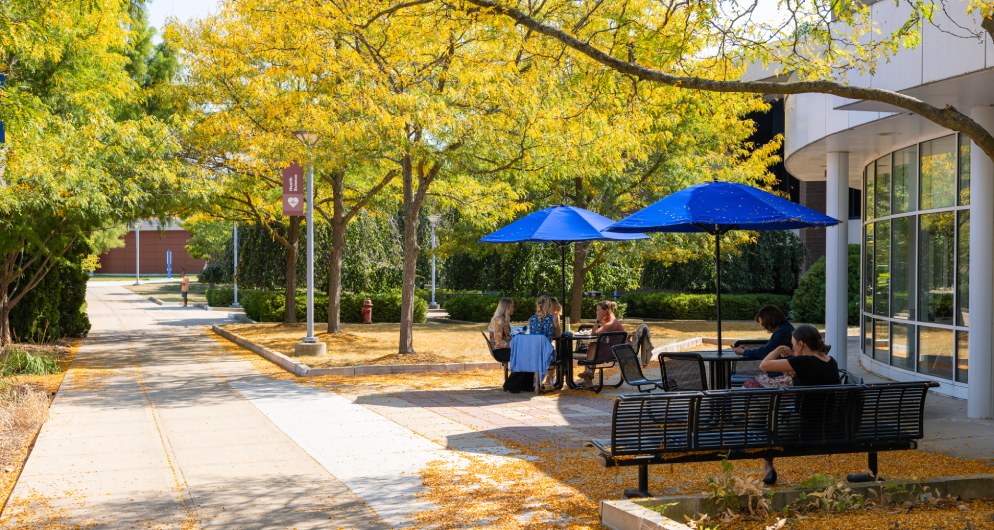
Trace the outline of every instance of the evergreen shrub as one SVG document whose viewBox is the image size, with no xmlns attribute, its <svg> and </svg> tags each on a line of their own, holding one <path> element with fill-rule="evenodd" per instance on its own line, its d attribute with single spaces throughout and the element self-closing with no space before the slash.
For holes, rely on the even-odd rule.
<svg viewBox="0 0 994 530">
<path fill-rule="evenodd" d="M 792 302 L 792 319 L 798 322 L 810 322 L 823 323 L 825 319 L 826 267 L 825 258 L 821 257 L 800 278 L 798 287 L 794 294 Z M 848 254 L 848 300 L 847 315 L 848 325 L 857 325 L 859 321 L 860 298 L 859 289 L 860 265 L 860 254 L 859 245 L 849 245 Z"/>
<path fill-rule="evenodd" d="M 466 295 L 450 298 L 444 306 L 451 319 L 472 322 L 489 322 L 501 297 L 486 295 Z M 514 300 L 515 311 L 513 321 L 527 321 L 534 312 L 534 306 L 536 297 L 527 295 L 515 295 L 510 297 Z M 597 298 L 584 298 L 581 308 L 581 314 L 583 319 L 594 319 L 596 315 L 594 306 L 602 300 Z M 629 308 L 625 302 L 619 300 L 616 316 L 624 319 Z"/>
<path fill-rule="evenodd" d="M 716 318 L 716 303 L 714 294 L 696 294 L 661 292 L 630 292 L 620 297 L 628 306 L 629 313 L 633 317 L 680 320 L 712 320 Z M 721 295 L 722 307 L 722 319 L 733 320 L 752 320 L 757 312 L 763 305 L 772 304 L 787 312 L 790 310 L 791 297 L 787 295 L 766 293 L 730 294 Z"/>
</svg>

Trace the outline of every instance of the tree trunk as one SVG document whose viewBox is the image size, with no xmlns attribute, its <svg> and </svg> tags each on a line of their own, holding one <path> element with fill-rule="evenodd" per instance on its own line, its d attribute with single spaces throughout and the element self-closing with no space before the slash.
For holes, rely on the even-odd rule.
<svg viewBox="0 0 994 530">
<path fill-rule="evenodd" d="M 415 193 L 414 186 L 414 170 L 410 153 L 402 161 L 402 172 L 404 203 L 403 207 L 404 243 L 400 340 L 398 353 L 403 354 L 414 353 L 413 342 L 413 312 L 415 289 L 416 262 L 420 249 L 417 239 L 417 232 L 421 202 L 417 197 L 423 197 L 423 193 Z"/>
<path fill-rule="evenodd" d="M 344 184 L 345 174 L 344 170 L 334 170 L 330 176 L 332 190 L 333 210 L 330 224 L 332 229 L 332 246 L 329 256 L 328 286 L 327 291 L 328 296 L 327 329 L 328 333 L 341 333 L 341 298 L 342 288 L 341 284 L 346 230 L 348 221 L 344 201 Z"/>
<path fill-rule="evenodd" d="M 586 258 L 590 243 L 588 242 L 580 242 L 574 244 L 573 262 L 572 266 L 573 276 L 571 292 L 570 313 L 570 317 L 573 322 L 579 323 L 581 319 L 582 301 L 585 275 L 586 271 L 585 266 Z"/>
<path fill-rule="evenodd" d="M 12 343 L 12 336 L 10 324 L 10 309 L 8 293 L 8 286 L 5 282 L 0 289 L 0 348 L 5 347 Z"/>
<path fill-rule="evenodd" d="M 289 221 L 287 235 L 286 284 L 285 309 L 284 323 L 291 324 L 297 322 L 296 315 L 296 304 L 297 266 L 299 253 L 298 246 L 300 231 L 301 216 L 292 216 Z"/>
</svg>

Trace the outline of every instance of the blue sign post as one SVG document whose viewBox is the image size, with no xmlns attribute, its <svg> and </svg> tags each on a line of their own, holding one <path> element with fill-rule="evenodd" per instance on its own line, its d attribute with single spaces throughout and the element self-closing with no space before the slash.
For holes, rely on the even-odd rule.
<svg viewBox="0 0 994 530">
<path fill-rule="evenodd" d="M 167 279 L 171 279 L 172 257 L 171 249 L 167 249 L 166 256 L 166 263 Z"/>
</svg>

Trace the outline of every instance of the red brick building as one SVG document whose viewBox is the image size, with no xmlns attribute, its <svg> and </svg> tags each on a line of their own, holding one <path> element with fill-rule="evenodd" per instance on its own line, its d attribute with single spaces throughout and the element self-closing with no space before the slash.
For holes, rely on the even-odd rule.
<svg viewBox="0 0 994 530">
<path fill-rule="evenodd" d="M 207 261 L 194 258 L 187 253 L 186 247 L 189 237 L 187 231 L 172 223 L 160 229 L 156 222 L 143 222 L 138 232 L 138 245 L 136 257 L 136 231 L 132 230 L 124 236 L 125 246 L 111 250 L 100 256 L 96 274 L 135 274 L 136 258 L 138 262 L 139 274 L 167 274 L 167 251 L 171 251 L 172 264 L 171 273 L 178 276 L 184 267 L 189 274 L 198 274 L 203 268 Z"/>
</svg>

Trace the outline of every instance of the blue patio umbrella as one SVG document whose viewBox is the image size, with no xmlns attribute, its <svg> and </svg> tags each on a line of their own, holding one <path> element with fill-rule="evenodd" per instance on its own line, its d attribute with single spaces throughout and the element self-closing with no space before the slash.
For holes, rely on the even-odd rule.
<svg viewBox="0 0 994 530">
<path fill-rule="evenodd" d="M 588 210 L 571 206 L 556 205 L 530 214 L 480 239 L 479 242 L 499 243 L 538 242 L 555 243 L 560 247 L 561 255 L 562 294 L 564 304 L 566 299 L 565 260 L 566 247 L 569 243 L 602 240 L 615 240 L 620 241 L 644 239 L 649 237 L 634 230 L 627 233 L 604 233 L 603 229 L 613 224 L 613 220 Z"/>
<path fill-rule="evenodd" d="M 678 232 L 705 232 L 713 235 L 715 240 L 716 286 L 716 305 L 719 354 L 721 350 L 720 257 L 720 235 L 732 230 L 782 230 L 835 225 L 841 221 L 754 187 L 741 184 L 715 181 L 689 187 L 674 193 L 604 229 L 607 233 Z"/>
</svg>

